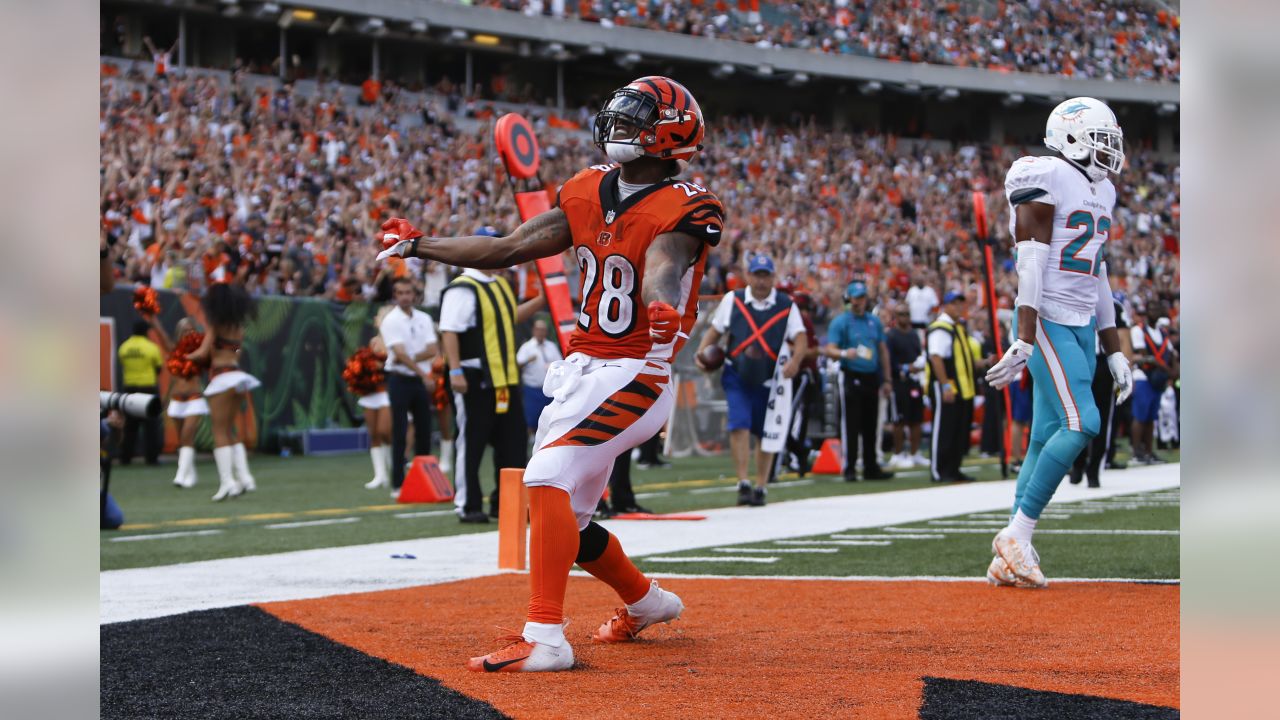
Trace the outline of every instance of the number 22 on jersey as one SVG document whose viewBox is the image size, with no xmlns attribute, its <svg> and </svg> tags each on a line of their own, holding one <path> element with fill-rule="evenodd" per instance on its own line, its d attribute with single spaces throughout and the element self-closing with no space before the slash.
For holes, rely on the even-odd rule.
<svg viewBox="0 0 1280 720">
<path fill-rule="evenodd" d="M 1065 226 L 1068 230 L 1080 229 L 1081 233 L 1064 246 L 1061 253 L 1060 266 L 1063 271 L 1097 275 L 1105 258 L 1105 248 L 1111 226 L 1111 218 L 1104 216 L 1095 219 L 1094 213 L 1084 210 L 1077 210 L 1068 216 Z M 1102 236 L 1095 248 L 1089 247 L 1096 236 Z"/>
<path fill-rule="evenodd" d="M 579 327 L 585 331 L 590 330 L 593 320 L 598 323 L 600 330 L 610 337 L 622 337 L 635 327 L 635 316 L 636 269 L 624 255 L 610 254 L 601 263 L 589 248 L 579 245 L 575 251 L 579 267 L 583 275 L 582 296 L 582 307 L 578 320 Z"/>
</svg>

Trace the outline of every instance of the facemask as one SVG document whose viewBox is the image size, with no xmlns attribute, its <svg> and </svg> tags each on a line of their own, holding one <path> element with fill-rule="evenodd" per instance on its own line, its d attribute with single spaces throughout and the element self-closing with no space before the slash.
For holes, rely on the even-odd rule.
<svg viewBox="0 0 1280 720">
<path fill-rule="evenodd" d="M 643 156 L 644 152 L 640 146 L 628 143 L 612 142 L 605 142 L 605 151 L 610 160 L 622 164 L 636 159 Z"/>
</svg>

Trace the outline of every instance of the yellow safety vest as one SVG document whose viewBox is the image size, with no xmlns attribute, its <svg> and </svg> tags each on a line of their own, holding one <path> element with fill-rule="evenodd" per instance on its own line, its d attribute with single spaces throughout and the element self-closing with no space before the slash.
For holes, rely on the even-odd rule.
<svg viewBox="0 0 1280 720">
<path fill-rule="evenodd" d="M 941 329 L 953 337 L 953 352 L 951 358 L 944 358 L 944 365 L 950 378 L 956 385 L 958 397 L 963 400 L 972 399 L 975 395 L 975 384 L 973 366 L 973 341 L 967 334 L 964 324 L 955 324 L 939 319 L 928 325 L 928 332 Z M 931 384 L 932 367 L 930 362 L 926 367 L 926 388 Z"/>
<path fill-rule="evenodd" d="M 474 290 L 477 302 L 477 323 L 475 329 L 482 340 L 483 348 L 475 348 L 495 390 L 498 413 L 507 412 L 510 388 L 520 382 L 519 368 L 516 362 L 515 333 L 514 328 L 517 303 L 514 294 L 506 280 L 500 277 L 487 283 L 462 274 L 452 282 L 456 285 L 468 285 Z"/>
</svg>

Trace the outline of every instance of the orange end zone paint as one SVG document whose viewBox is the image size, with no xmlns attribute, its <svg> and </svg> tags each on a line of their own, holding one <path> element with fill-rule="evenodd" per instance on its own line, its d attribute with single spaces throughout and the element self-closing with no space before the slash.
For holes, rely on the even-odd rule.
<svg viewBox="0 0 1280 720">
<path fill-rule="evenodd" d="M 640 642 L 601 646 L 586 639 L 619 602 L 608 588 L 594 579 L 572 577 L 568 587 L 565 612 L 574 621 L 566 631 L 579 663 L 568 673 L 491 676 L 466 671 L 468 657 L 496 649 L 497 625 L 520 631 L 528 579 L 514 573 L 434 586 L 261 605 L 275 616 L 367 653 L 411 668 L 517 718 L 591 717 L 605 710 L 613 717 L 918 717 L 923 676 L 984 681 L 1055 692 L 1085 694 L 1172 707 L 1179 706 L 1179 587 L 1173 586 L 1072 583 L 1037 591 L 994 588 L 978 583 L 667 579 L 661 585 L 683 596 L 687 610 L 679 622 L 646 630 Z"/>
</svg>

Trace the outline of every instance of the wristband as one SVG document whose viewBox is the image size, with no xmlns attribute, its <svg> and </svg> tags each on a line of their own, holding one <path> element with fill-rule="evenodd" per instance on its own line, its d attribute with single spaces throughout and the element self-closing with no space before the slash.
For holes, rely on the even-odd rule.
<svg viewBox="0 0 1280 720">
<path fill-rule="evenodd" d="M 417 257 L 418 246 L 420 238 L 416 237 L 411 240 L 410 252 L 408 257 Z"/>
<path fill-rule="evenodd" d="M 449 371 L 449 376 L 460 376 L 464 374 L 464 370 L 460 367 L 454 368 Z"/>
</svg>

